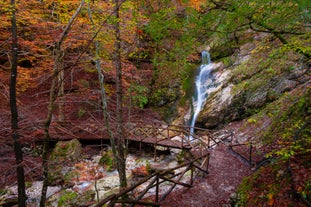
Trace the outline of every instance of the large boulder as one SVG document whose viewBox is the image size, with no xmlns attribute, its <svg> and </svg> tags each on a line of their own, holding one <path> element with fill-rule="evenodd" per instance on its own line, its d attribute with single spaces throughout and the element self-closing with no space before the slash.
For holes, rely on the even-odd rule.
<svg viewBox="0 0 311 207">
<path fill-rule="evenodd" d="M 81 144 L 77 139 L 72 139 L 74 140 L 66 141 L 60 141 L 57 143 L 50 156 L 49 167 L 49 184 L 52 185 L 56 185 L 64 182 L 64 176 L 68 173 L 70 169 L 66 166 L 69 164 L 74 162 L 78 160 L 81 154 L 82 149 L 82 145 Z"/>
<path fill-rule="evenodd" d="M 226 112 L 228 108 L 232 103 L 233 96 L 231 95 L 232 85 L 229 85 L 217 91 L 210 95 L 205 104 L 205 106 L 201 112 L 197 120 L 197 123 L 203 127 L 209 128 L 213 128 L 215 127 L 224 120 Z"/>
</svg>

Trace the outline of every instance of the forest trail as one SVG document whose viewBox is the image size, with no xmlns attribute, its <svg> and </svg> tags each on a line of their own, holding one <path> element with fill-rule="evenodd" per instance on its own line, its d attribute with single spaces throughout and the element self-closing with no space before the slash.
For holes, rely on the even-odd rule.
<svg viewBox="0 0 311 207">
<path fill-rule="evenodd" d="M 196 178 L 192 188 L 183 188 L 175 191 L 170 194 L 161 204 L 161 206 L 166 207 L 180 206 L 187 207 L 191 207 L 195 206 L 200 207 L 220 207 L 224 206 L 229 203 L 229 199 L 231 194 L 235 192 L 236 189 L 241 182 L 243 178 L 251 174 L 252 171 L 248 165 L 230 152 L 227 145 L 221 144 L 217 146 L 217 147 L 210 151 L 209 173 L 206 177 L 200 178 Z"/>
</svg>

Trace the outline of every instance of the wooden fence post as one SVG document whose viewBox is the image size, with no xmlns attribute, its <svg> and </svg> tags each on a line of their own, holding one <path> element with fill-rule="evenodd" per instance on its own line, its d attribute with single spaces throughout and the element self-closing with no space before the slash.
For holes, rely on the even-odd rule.
<svg viewBox="0 0 311 207">
<path fill-rule="evenodd" d="M 194 175 L 193 177 L 194 173 L 194 170 L 193 163 L 189 164 L 192 166 L 190 166 L 191 170 L 191 174 L 190 181 L 190 185 L 194 185 L 193 184 L 194 177 L 193 179 Z"/>
<path fill-rule="evenodd" d="M 252 142 L 250 142 L 250 146 L 249 155 L 249 164 L 252 165 L 252 151 L 253 145 L 252 147 Z"/>
<path fill-rule="evenodd" d="M 157 136 L 155 139 L 154 152 L 154 160 L 156 163 L 156 158 L 157 144 Z"/>
<path fill-rule="evenodd" d="M 158 204 L 159 200 L 159 175 L 157 175 L 156 186 L 156 192 L 155 203 Z"/>
</svg>

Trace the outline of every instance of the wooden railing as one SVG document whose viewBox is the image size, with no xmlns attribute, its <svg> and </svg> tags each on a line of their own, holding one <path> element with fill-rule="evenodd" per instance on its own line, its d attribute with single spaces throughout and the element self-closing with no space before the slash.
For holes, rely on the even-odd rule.
<svg viewBox="0 0 311 207">
<path fill-rule="evenodd" d="M 250 166 L 254 165 L 253 160 L 252 153 L 253 155 L 253 150 L 254 148 L 252 143 L 250 142 L 244 142 L 246 143 L 232 144 L 229 145 L 229 149 L 244 161 L 248 163 Z M 236 150 L 235 149 L 236 147 L 240 147 L 238 146 L 244 146 L 248 147 L 248 149 L 246 153 L 245 155 L 244 153 L 244 155 Z"/>
<path fill-rule="evenodd" d="M 185 158 L 184 163 L 174 168 L 163 170 L 158 170 L 146 177 L 142 179 L 134 185 L 122 190 L 118 194 L 113 194 L 100 201 L 96 206 L 99 207 L 108 204 L 108 206 L 113 206 L 118 203 L 130 206 L 138 205 L 151 206 L 160 206 L 160 202 L 164 200 L 173 189 L 178 185 L 186 187 L 192 187 L 194 178 L 200 173 L 204 174 L 208 174 L 209 158 L 209 150 L 225 140 L 230 139 L 232 132 L 220 139 L 213 136 L 210 130 L 195 127 L 197 134 L 190 134 L 190 126 L 172 125 L 165 126 L 157 125 L 146 125 L 146 123 L 132 123 L 126 127 L 126 139 L 141 143 L 150 144 L 154 146 L 154 158 L 156 162 L 157 148 L 160 146 L 170 148 L 177 148 L 188 152 L 189 157 Z M 166 182 L 173 184 L 166 192 L 162 193 L 159 191 Z M 151 189 L 155 189 L 155 193 L 152 197 L 153 201 L 149 200 L 146 195 Z M 181 182 L 182 179 L 189 170 L 191 173 L 188 182 Z M 101 132 L 102 125 L 93 123 L 91 126 Z M 148 185 L 141 191 L 143 192 L 137 193 L 137 188 L 144 184 Z M 95 131 L 87 130 L 87 133 L 101 137 Z M 72 129 L 82 129 L 85 127 L 77 126 Z M 79 134 L 75 133 L 75 136 L 79 137 Z M 176 170 L 182 170 L 176 174 Z M 233 149 L 233 145 L 230 147 Z"/>
<path fill-rule="evenodd" d="M 127 204 L 127 206 L 133 206 L 136 204 L 147 206 L 160 206 L 160 202 L 164 200 L 172 191 L 177 185 L 180 185 L 188 188 L 192 187 L 195 176 L 195 169 L 196 169 L 206 174 L 209 172 L 196 165 L 196 162 L 204 158 L 209 156 L 209 153 L 205 153 L 207 154 L 198 157 L 183 164 L 173 168 L 164 170 L 159 170 L 144 178 L 132 186 L 120 191 L 118 194 L 113 194 L 100 201 L 95 207 L 101 207 L 106 204 L 109 204 L 106 206 L 113 206 L 118 203 L 123 204 Z M 161 184 L 168 183 L 166 182 L 172 183 L 168 190 L 160 195 Z M 146 197 L 147 192 L 155 187 L 155 195 L 152 197 L 153 201 Z M 143 191 L 138 194 L 135 191 L 139 186 L 146 183 L 147 183 L 147 187 Z M 191 172 L 190 177 L 187 183 L 181 181 L 182 179 L 189 170 Z M 173 171 L 184 168 L 181 172 L 175 174 Z"/>
</svg>

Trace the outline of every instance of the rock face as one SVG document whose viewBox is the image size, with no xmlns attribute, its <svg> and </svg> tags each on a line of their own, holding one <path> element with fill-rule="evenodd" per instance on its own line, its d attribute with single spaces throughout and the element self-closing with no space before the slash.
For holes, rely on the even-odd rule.
<svg viewBox="0 0 311 207">
<path fill-rule="evenodd" d="M 303 67 L 292 60 L 283 65 L 272 65 L 276 64 L 275 59 L 273 63 L 271 58 L 265 61 L 272 61 L 266 66 L 259 66 L 255 65 L 262 62 L 261 57 L 253 56 L 255 48 L 254 44 L 247 43 L 233 58 L 233 65 L 225 67 L 224 66 L 214 69 L 215 83 L 216 87 L 212 90 L 207 92 L 209 95 L 204 106 L 199 115 L 196 122 L 196 126 L 210 128 L 214 128 L 229 122 L 243 119 L 256 113 L 270 102 L 271 102 L 277 99 L 284 93 L 290 91 L 304 80 L 297 81 L 292 77 L 297 77 L 299 72 Z M 289 65 L 292 69 L 289 70 Z"/>
<path fill-rule="evenodd" d="M 215 127 L 224 120 L 226 111 L 228 107 L 232 104 L 232 100 L 233 98 L 231 94 L 232 86 L 233 85 L 229 85 L 225 87 L 225 88 L 217 90 L 214 94 L 211 94 L 211 95 L 206 102 L 205 106 L 201 112 L 201 113 L 198 118 L 197 122 L 200 123 L 205 127 L 209 128 L 213 128 Z"/>
</svg>

